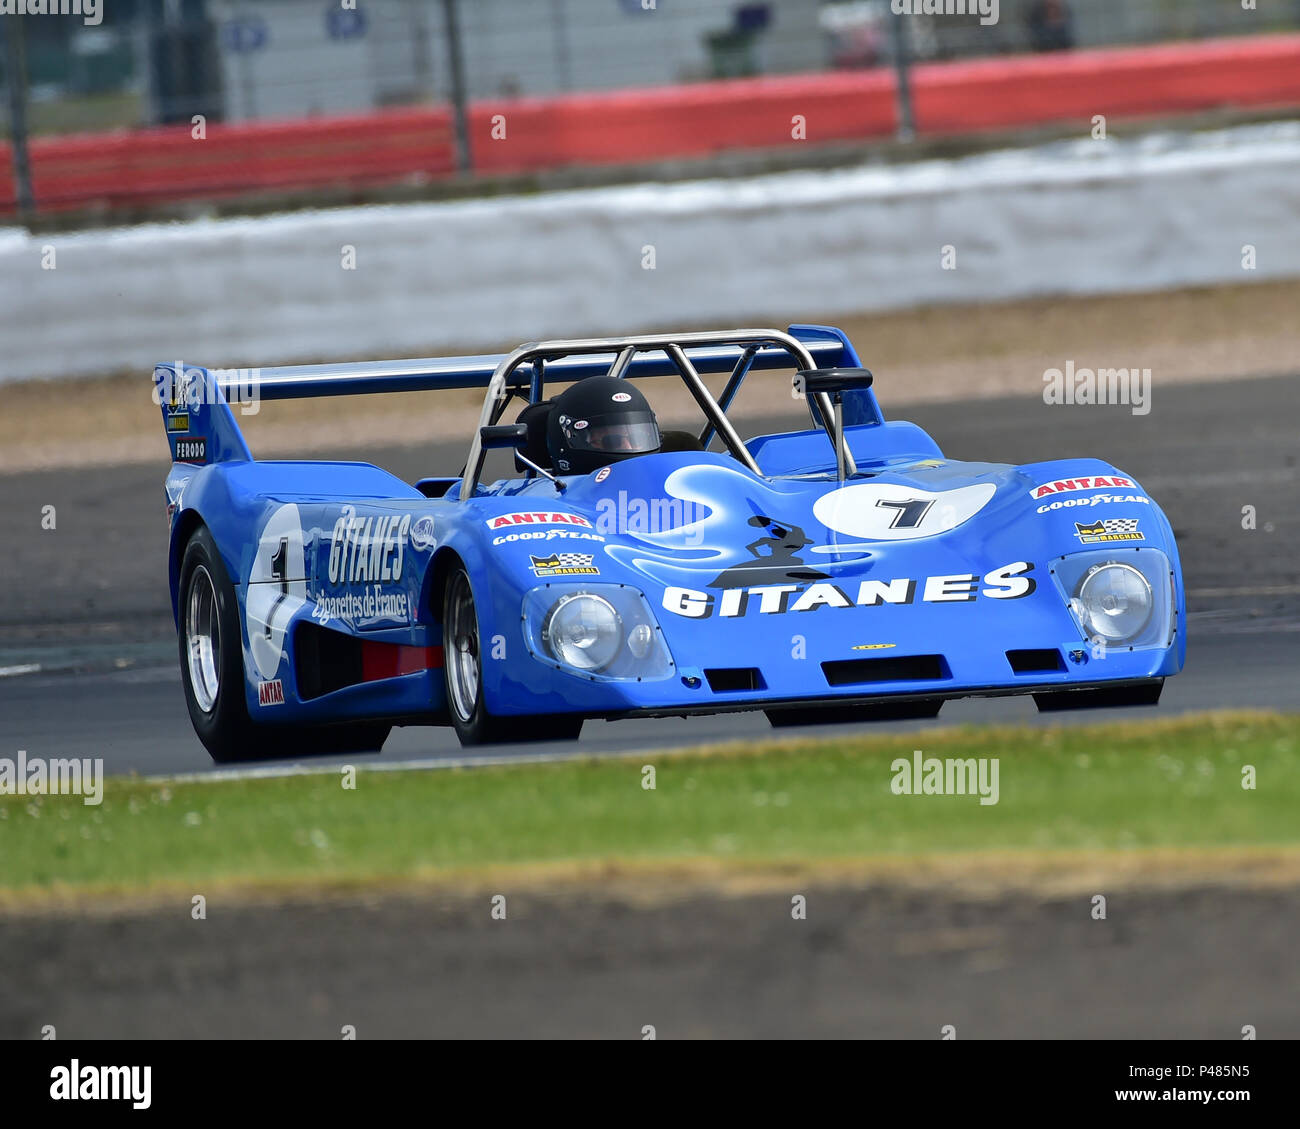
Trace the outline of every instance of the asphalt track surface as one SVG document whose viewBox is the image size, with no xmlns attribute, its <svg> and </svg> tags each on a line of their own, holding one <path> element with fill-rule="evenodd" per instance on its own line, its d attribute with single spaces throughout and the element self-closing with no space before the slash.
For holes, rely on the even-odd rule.
<svg viewBox="0 0 1300 1129">
<path fill-rule="evenodd" d="M 1186 671 L 1167 682 L 1161 706 L 1119 712 L 1130 717 L 1226 707 L 1293 709 L 1300 705 L 1300 541 L 1296 497 L 1300 479 L 1300 377 L 1154 388 L 1151 414 L 1135 417 L 1127 407 L 1049 406 L 1032 397 L 928 405 L 900 414 L 931 431 L 949 458 L 1025 463 L 1070 455 L 1100 456 L 1135 476 L 1166 510 L 1178 536 L 1189 597 L 1189 645 Z M 38 672 L 0 677 L 0 755 L 103 757 L 109 773 L 167 774 L 206 771 L 213 767 L 190 727 L 182 695 L 165 576 L 164 459 L 153 465 L 0 476 L 0 520 L 9 537 L 0 594 L 0 671 L 39 666 Z M 772 733 L 761 712 L 692 718 L 588 723 L 576 750 L 594 755 L 759 737 Z M 508 748 L 462 751 L 449 728 L 413 727 L 395 730 L 380 755 L 345 758 L 359 763 L 435 762 L 511 754 Z M 339 457 L 369 459 L 407 478 L 459 470 L 465 444 L 340 452 Z M 1030 698 L 967 700 L 945 704 L 939 724 L 978 722 L 1041 723 Z M 1052 724 L 1101 720 L 1115 711 L 1049 715 Z M 528 756 L 575 751 L 572 744 L 517 747 Z M 757 421 L 740 427 L 745 435 L 777 429 L 790 421 Z M 56 506 L 57 528 L 41 529 L 42 506 Z M 1254 506 L 1255 529 L 1242 528 L 1245 506 Z M 922 723 L 889 723 L 881 731 L 913 728 Z M 890 389 L 881 388 L 888 411 Z"/>
</svg>

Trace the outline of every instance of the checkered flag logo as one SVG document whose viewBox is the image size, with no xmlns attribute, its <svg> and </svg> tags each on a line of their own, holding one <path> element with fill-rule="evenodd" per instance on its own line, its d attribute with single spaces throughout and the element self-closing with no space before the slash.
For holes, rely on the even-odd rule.
<svg viewBox="0 0 1300 1129">
<path fill-rule="evenodd" d="M 546 557 L 531 556 L 532 564 L 535 569 L 543 569 L 586 568 L 591 566 L 593 558 L 592 554 L 587 554 L 568 552 L 562 552 Z"/>
<path fill-rule="evenodd" d="M 1137 532 L 1139 518 L 1124 518 L 1122 519 L 1103 519 L 1102 525 L 1107 534 Z"/>
</svg>

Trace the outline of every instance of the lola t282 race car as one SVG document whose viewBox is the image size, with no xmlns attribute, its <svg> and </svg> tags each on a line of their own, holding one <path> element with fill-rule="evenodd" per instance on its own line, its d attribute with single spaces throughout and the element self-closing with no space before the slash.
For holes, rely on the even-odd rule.
<svg viewBox="0 0 1300 1129">
<path fill-rule="evenodd" d="M 453 725 L 463 744 L 577 738 L 584 720 L 764 709 L 773 724 L 935 716 L 947 698 L 1031 693 L 1041 709 L 1151 704 L 1184 662 L 1186 607 L 1171 524 L 1138 483 L 1108 463 L 1079 458 L 1019 466 L 949 461 L 917 425 L 883 419 L 868 372 L 840 330 L 799 324 L 785 332 L 769 329 L 531 343 L 504 355 L 261 369 L 261 399 L 486 386 L 485 402 L 462 470 L 410 483 L 368 463 L 254 460 L 237 428 L 220 373 L 182 365 L 158 366 L 154 381 L 174 462 L 165 484 L 170 522 L 169 572 L 185 695 L 196 732 L 216 761 L 380 748 L 394 724 Z M 794 410 L 805 417 L 785 432 L 742 437 L 728 413 L 744 381 L 792 373 Z M 701 412 L 697 431 L 660 432 L 640 378 L 678 376 Z M 513 462 L 513 475 L 486 484 L 482 472 L 488 455 Z M 728 373 L 716 397 L 702 377 Z"/>
</svg>

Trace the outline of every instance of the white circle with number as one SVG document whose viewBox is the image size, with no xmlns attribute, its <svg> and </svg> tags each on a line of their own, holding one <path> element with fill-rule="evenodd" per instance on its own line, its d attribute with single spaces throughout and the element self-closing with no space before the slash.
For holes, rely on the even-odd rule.
<svg viewBox="0 0 1300 1129">
<path fill-rule="evenodd" d="M 263 680 L 273 680 L 277 675 L 284 652 L 284 637 L 290 618 L 305 602 L 306 590 L 304 540 L 301 520 L 297 505 L 285 504 L 272 513 L 263 528 L 247 582 L 245 617 L 250 650 L 255 665 Z"/>
<path fill-rule="evenodd" d="M 991 483 L 973 485 L 940 492 L 932 492 L 901 484 L 872 482 L 850 485 L 825 494 L 814 504 L 814 514 L 823 525 L 841 534 L 873 541 L 907 540 L 932 536 L 949 531 L 971 518 L 987 504 L 996 492 L 996 486 Z"/>
</svg>

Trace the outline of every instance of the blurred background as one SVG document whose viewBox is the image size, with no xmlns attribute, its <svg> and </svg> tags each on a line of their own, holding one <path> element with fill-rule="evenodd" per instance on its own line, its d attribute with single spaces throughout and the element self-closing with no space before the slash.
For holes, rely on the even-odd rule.
<svg viewBox="0 0 1300 1129">
<path fill-rule="evenodd" d="M 895 16 L 887 0 L 222 0 L 104 0 L 88 14 L 4 16 L 5 137 L 18 147 L 1 153 L 0 212 L 137 211 L 164 202 L 374 186 L 585 165 L 618 165 L 787 145 L 790 115 L 763 115 L 769 96 L 751 85 L 841 104 L 833 121 L 817 122 L 806 140 L 816 145 L 1027 126 L 1066 118 L 1076 107 L 1039 83 L 1046 74 L 1085 80 L 1100 63 L 1052 65 L 1051 60 L 1129 48 L 1123 82 L 1097 111 L 1155 115 L 1286 102 L 1261 74 L 1247 82 L 1250 65 L 1224 41 L 1300 30 L 1300 0 L 1074 0 L 1006 0 L 946 6 L 973 9 L 969 14 Z M 493 115 L 527 118 L 527 138 L 521 127 L 492 134 Z M 191 145 L 196 127 L 210 145 Z M 1286 65 L 1300 73 L 1294 51 Z"/>
</svg>

